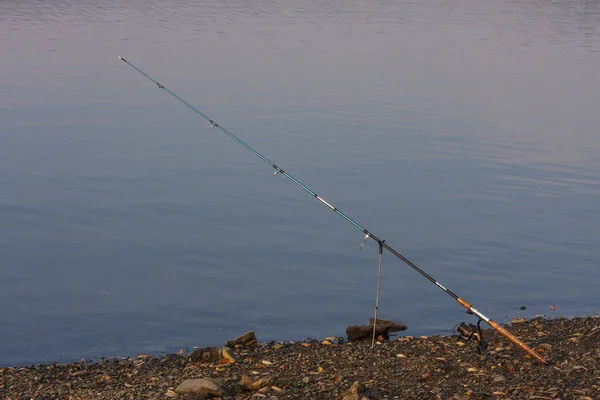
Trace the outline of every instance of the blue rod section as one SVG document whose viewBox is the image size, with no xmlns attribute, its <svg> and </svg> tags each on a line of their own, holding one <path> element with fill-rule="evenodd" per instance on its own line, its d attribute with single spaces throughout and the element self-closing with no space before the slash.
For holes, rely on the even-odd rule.
<svg viewBox="0 0 600 400">
<path fill-rule="evenodd" d="M 161 84 L 153 78 L 121 56 L 116 56 L 121 60 L 137 71 L 151 81 L 156 84 L 158 88 L 163 90 L 182 103 L 197 114 L 201 116 L 209 122 L 210 122 L 211 126 L 217 128 L 222 132 L 226 134 L 266 163 L 275 169 L 275 173 L 283 175 L 324 204 L 362 232 L 368 235 L 368 231 L 355 221 L 341 211 L 324 200 L 313 191 L 294 177 L 286 172 L 266 157 L 242 140 L 224 128 L 198 109 Z"/>
</svg>

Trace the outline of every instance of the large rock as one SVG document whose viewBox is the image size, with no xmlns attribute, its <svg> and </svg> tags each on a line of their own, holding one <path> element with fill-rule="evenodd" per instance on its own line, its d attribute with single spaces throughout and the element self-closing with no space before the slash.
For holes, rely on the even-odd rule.
<svg viewBox="0 0 600 400">
<path fill-rule="evenodd" d="M 221 357 L 221 352 L 219 348 L 215 347 L 208 347 L 206 348 L 202 348 L 194 350 L 190 355 L 190 359 L 192 363 L 197 364 L 211 364 L 219 362 Z"/>
<path fill-rule="evenodd" d="M 387 320 L 379 319 L 377 319 L 377 328 L 381 327 L 383 329 L 387 329 L 388 332 L 394 332 L 403 331 L 407 329 L 407 326 L 401 323 Z M 374 319 L 373 318 L 369 318 L 369 323 L 372 328 L 374 321 Z"/>
<path fill-rule="evenodd" d="M 236 338 L 232 340 L 228 340 L 226 343 L 226 346 L 231 347 L 244 347 L 252 345 L 257 343 L 257 339 L 254 331 L 249 331 Z"/>
<path fill-rule="evenodd" d="M 342 400 L 370 400 L 369 393 L 365 386 L 360 381 L 355 381 L 353 384 L 346 392 L 342 393 Z"/>
<path fill-rule="evenodd" d="M 373 325 L 354 325 L 346 327 L 346 334 L 349 341 L 371 340 L 373 335 Z M 378 326 L 375 331 L 375 336 L 376 338 L 380 336 L 387 340 L 389 337 L 389 332 L 387 329 L 381 328 Z"/>
<path fill-rule="evenodd" d="M 199 379 L 189 379 L 182 382 L 175 390 L 175 392 L 180 394 L 195 393 L 205 394 L 220 397 L 226 395 L 222 384 L 218 381 L 213 379 L 207 378 L 203 378 Z"/>
<path fill-rule="evenodd" d="M 349 341 L 354 341 L 371 339 L 373 335 L 373 319 L 370 319 L 370 325 L 358 325 L 348 326 L 346 329 L 346 333 Z M 391 321 L 378 319 L 375 331 L 375 337 L 382 336 L 386 339 L 390 338 L 388 333 L 400 331 L 407 329 L 405 325 L 400 323 Z"/>
</svg>

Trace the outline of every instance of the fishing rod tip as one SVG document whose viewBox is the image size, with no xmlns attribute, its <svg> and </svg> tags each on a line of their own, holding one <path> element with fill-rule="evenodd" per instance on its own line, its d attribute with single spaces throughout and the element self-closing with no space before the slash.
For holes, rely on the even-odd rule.
<svg viewBox="0 0 600 400">
<path fill-rule="evenodd" d="M 118 58 L 122 60 L 123 58 L 119 55 L 117 55 L 117 59 Z"/>
</svg>

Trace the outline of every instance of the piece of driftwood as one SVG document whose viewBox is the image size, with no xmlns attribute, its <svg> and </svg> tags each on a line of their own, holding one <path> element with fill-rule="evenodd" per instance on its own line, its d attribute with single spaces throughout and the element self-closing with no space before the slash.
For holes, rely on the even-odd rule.
<svg viewBox="0 0 600 400">
<path fill-rule="evenodd" d="M 370 325 L 358 325 L 348 326 L 346 329 L 346 334 L 349 341 L 355 341 L 371 339 L 373 335 L 373 319 L 370 319 Z M 375 331 L 375 336 L 377 337 L 382 336 L 385 340 L 389 339 L 389 333 L 392 332 L 402 331 L 407 329 L 406 325 L 396 322 L 378 319 Z"/>
</svg>

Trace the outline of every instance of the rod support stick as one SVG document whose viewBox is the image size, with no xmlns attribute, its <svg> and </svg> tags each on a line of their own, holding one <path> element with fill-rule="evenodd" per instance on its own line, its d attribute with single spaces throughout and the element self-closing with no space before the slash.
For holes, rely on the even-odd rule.
<svg viewBox="0 0 600 400">
<path fill-rule="evenodd" d="M 378 314 L 379 295 L 380 291 L 380 283 L 382 263 L 383 245 L 384 241 L 379 241 L 379 252 L 378 271 L 377 282 L 376 297 L 376 301 L 374 314 L 373 331 L 372 340 L 372 344 L 371 348 L 374 349 L 376 333 L 377 320 Z"/>
</svg>

